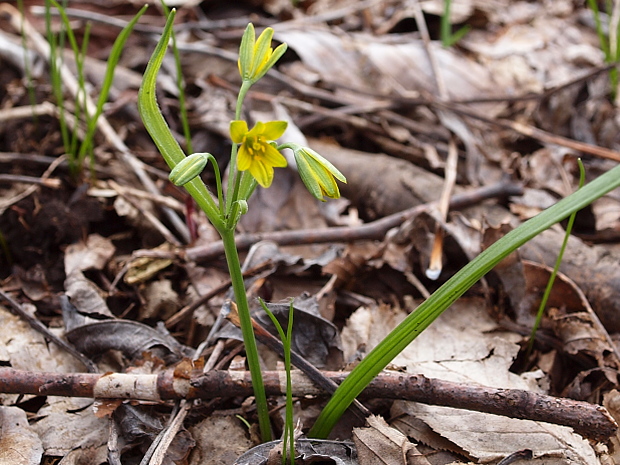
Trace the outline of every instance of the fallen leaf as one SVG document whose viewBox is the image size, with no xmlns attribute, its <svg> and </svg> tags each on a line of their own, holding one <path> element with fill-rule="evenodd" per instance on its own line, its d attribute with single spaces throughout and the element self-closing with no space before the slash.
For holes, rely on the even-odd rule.
<svg viewBox="0 0 620 465">
<path fill-rule="evenodd" d="M 424 457 L 417 457 L 416 462 L 408 462 L 407 457 L 408 453 L 412 451 L 417 452 L 414 444 L 410 442 L 404 434 L 388 425 L 383 418 L 375 416 L 371 416 L 366 419 L 369 427 L 363 428 L 355 428 L 353 431 L 353 439 L 355 443 L 357 451 L 359 463 L 361 465 L 388 464 L 393 465 L 401 464 L 406 465 L 431 465 Z"/>
<path fill-rule="evenodd" d="M 41 440 L 37 434 L 28 423 L 26 413 L 18 407 L 0 406 L 0 464 L 9 465 L 40 465 L 43 453 L 43 448 Z"/>
</svg>

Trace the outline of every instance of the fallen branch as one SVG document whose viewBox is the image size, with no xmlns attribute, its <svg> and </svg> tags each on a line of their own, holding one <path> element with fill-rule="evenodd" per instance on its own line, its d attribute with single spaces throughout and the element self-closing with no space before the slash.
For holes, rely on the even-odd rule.
<svg viewBox="0 0 620 465">
<path fill-rule="evenodd" d="M 389 230 L 400 225 L 405 221 L 429 210 L 435 202 L 426 203 L 411 208 L 359 226 L 349 227 L 333 227 L 321 229 L 278 231 L 260 233 L 240 234 L 236 236 L 236 245 L 239 250 L 247 250 L 254 244 L 263 240 L 269 240 L 281 245 L 297 245 L 333 242 L 349 242 L 359 240 L 381 240 Z M 485 199 L 518 195 L 522 195 L 523 190 L 522 186 L 514 183 L 501 182 L 497 184 L 454 195 L 450 200 L 450 209 L 456 210 L 477 204 Z M 211 259 L 223 255 L 224 249 L 221 240 L 205 245 L 190 247 L 178 253 L 185 254 L 185 260 L 195 262 Z M 147 252 L 140 256 L 148 256 Z"/>
<path fill-rule="evenodd" d="M 362 398 L 377 398 L 400 399 L 502 415 L 513 418 L 533 420 L 568 426 L 584 437 L 597 440 L 607 439 L 615 433 L 618 426 L 604 407 L 597 405 L 565 398 L 558 398 L 522 390 L 493 388 L 466 385 L 428 378 L 422 375 L 412 375 L 385 372 L 376 377 L 362 394 Z M 69 374 L 34 372 L 9 368 L 0 368 L 0 393 L 46 395 L 98 398 L 115 398 L 150 401 L 246 396 L 253 392 L 249 372 L 218 371 L 190 373 L 170 370 L 157 375 L 112 373 L 104 374 L 76 373 Z M 293 371 L 293 396 L 324 395 L 322 391 L 300 372 Z M 263 374 L 267 396 L 282 395 L 286 385 L 284 372 L 270 371 Z M 326 376 L 339 384 L 349 374 L 341 372 L 322 372 Z"/>
</svg>

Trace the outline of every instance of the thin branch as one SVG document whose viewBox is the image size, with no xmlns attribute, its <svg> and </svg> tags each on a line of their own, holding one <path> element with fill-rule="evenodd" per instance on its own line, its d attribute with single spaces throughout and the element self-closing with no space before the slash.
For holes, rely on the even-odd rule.
<svg viewBox="0 0 620 465">
<path fill-rule="evenodd" d="M 33 329 L 41 334 L 49 341 L 53 342 L 59 347 L 67 352 L 82 363 L 90 372 L 94 372 L 98 371 L 96 365 L 88 358 L 65 341 L 61 339 L 50 331 L 50 330 L 37 319 L 29 314 L 24 308 L 7 293 L 0 289 L 0 297 L 7 302 L 15 314 L 28 323 Z"/>
<path fill-rule="evenodd" d="M 526 419 L 568 426 L 584 437 L 597 440 L 607 439 L 617 432 L 618 425 L 604 407 L 586 402 L 554 397 L 517 389 L 502 389 L 468 385 L 428 378 L 422 375 L 408 375 L 403 373 L 383 372 L 377 376 L 361 394 L 362 398 L 400 399 L 489 413 L 520 419 Z M 183 372 L 175 376 L 174 370 L 169 370 L 158 375 L 109 373 L 105 374 L 75 373 L 70 374 L 54 373 L 39 373 L 0 367 L 0 392 L 10 394 L 25 394 L 99 398 L 115 398 L 152 401 L 179 399 L 210 399 L 220 397 L 226 398 L 251 395 L 253 391 L 249 372 L 223 371 L 213 371 L 203 374 L 201 369 L 187 378 Z M 323 392 L 301 372 L 293 371 L 293 396 L 323 396 Z M 263 381 L 268 396 L 281 396 L 285 392 L 284 372 L 269 371 L 264 373 Z M 349 373 L 342 372 L 322 372 L 324 376 L 340 384 Z"/>
<path fill-rule="evenodd" d="M 238 250 L 246 250 L 254 244 L 263 240 L 269 240 L 281 245 L 297 245 L 336 242 L 350 242 L 360 240 L 382 240 L 389 229 L 399 226 L 403 222 L 429 210 L 433 203 L 423 204 L 360 226 L 350 227 L 334 227 L 330 228 L 286 231 L 280 231 L 237 235 L 236 242 Z M 509 183 L 498 183 L 498 184 L 477 189 L 466 193 L 455 195 L 451 198 L 450 209 L 455 210 L 476 204 L 485 199 L 518 195 L 522 194 L 522 186 Z M 219 241 L 206 245 L 187 248 L 184 253 L 186 259 L 192 261 L 208 260 L 221 256 L 223 252 L 223 244 Z M 183 254 L 183 250 L 178 252 Z M 173 254 L 170 258 L 175 258 Z"/>
</svg>

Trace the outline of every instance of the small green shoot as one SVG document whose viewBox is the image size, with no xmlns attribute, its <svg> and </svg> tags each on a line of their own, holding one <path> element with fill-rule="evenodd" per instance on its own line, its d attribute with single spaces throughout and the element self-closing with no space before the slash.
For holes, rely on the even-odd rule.
<svg viewBox="0 0 620 465">
<path fill-rule="evenodd" d="M 31 66 L 31 53 L 30 53 L 26 43 L 27 39 L 24 29 L 25 16 L 24 9 L 23 0 L 18 0 L 17 3 L 20 14 L 22 19 L 20 29 L 20 33 L 23 51 L 24 51 L 24 67 L 27 83 L 27 89 L 30 105 L 34 108 L 36 104 L 36 98 Z M 38 116 L 37 115 L 33 113 L 33 118 L 36 123 Z"/>
<path fill-rule="evenodd" d="M 292 299 L 289 308 L 287 331 L 285 333 L 279 321 L 263 300 L 259 299 L 260 304 L 269 317 L 276 328 L 283 344 L 284 354 L 284 364 L 286 376 L 286 399 L 285 422 L 283 435 L 282 464 L 285 465 L 288 457 L 289 463 L 293 464 L 295 452 L 294 433 L 293 404 L 291 371 L 292 367 L 291 360 L 292 333 L 294 309 Z"/>
<path fill-rule="evenodd" d="M 610 29 L 615 26 L 610 22 L 608 35 L 606 36 L 601 17 L 601 12 L 598 6 L 597 0 L 587 0 L 588 5 L 594 15 L 596 31 L 599 38 L 600 46 L 604 54 L 606 63 L 617 63 L 620 57 L 620 23 L 616 24 L 616 32 Z M 617 67 L 613 67 L 609 72 L 610 82 L 612 90 L 612 95 L 615 100 L 617 94 L 618 80 L 618 71 Z M 605 0 L 606 11 L 611 12 L 614 7 L 612 0 Z"/>
<path fill-rule="evenodd" d="M 452 27 L 450 21 L 450 16 L 452 0 L 444 0 L 444 11 L 441 18 L 440 29 L 440 35 L 443 48 L 448 48 L 454 45 L 468 33 L 470 29 L 469 25 L 464 26 L 455 32 L 452 32 Z"/>
<path fill-rule="evenodd" d="M 91 163 L 91 171 L 94 167 L 93 146 L 93 141 L 97 125 L 97 121 L 103 112 L 103 108 L 108 99 L 109 94 L 114 78 L 114 73 L 127 40 L 141 16 L 146 12 L 148 5 L 144 5 L 125 27 L 121 31 L 117 37 L 112 47 L 107 61 L 106 70 L 101 88 L 98 97 L 94 114 L 87 120 L 86 134 L 78 152 L 78 167 L 82 167 L 86 156 L 89 156 Z"/>
<path fill-rule="evenodd" d="M 70 145 L 71 147 L 68 125 L 65 116 L 66 111 L 64 97 L 62 79 L 60 70 L 62 61 L 58 51 L 62 49 L 62 44 L 64 44 L 64 29 L 61 28 L 59 35 L 54 34 L 52 26 L 52 15 L 51 11 L 52 5 L 50 0 L 45 0 L 45 20 L 47 40 L 50 47 L 49 65 L 50 69 L 50 79 L 54 96 L 59 112 L 59 120 L 61 136 L 65 152 L 70 154 Z"/>
<path fill-rule="evenodd" d="M 251 425 L 245 418 L 240 415 L 235 415 L 247 428 L 249 430 L 251 429 Z"/>
<path fill-rule="evenodd" d="M 74 112 L 75 122 L 75 128 L 70 138 L 65 144 L 65 150 L 68 155 L 70 169 L 75 176 L 79 170 L 77 162 L 77 151 L 78 137 L 77 132 L 82 112 L 87 122 L 89 117 L 88 111 L 86 111 L 84 103 L 86 100 L 86 89 L 84 71 L 84 62 L 89 39 L 90 24 L 88 23 L 85 30 L 84 38 L 81 49 L 78 44 L 63 6 L 62 6 L 55 0 L 49 0 L 53 6 L 57 9 L 61 17 L 63 28 L 63 32 L 68 40 L 73 52 L 77 71 L 78 83 L 78 92 L 75 99 L 75 108 Z M 61 47 L 58 53 L 62 53 Z"/>
<path fill-rule="evenodd" d="M 76 177 L 81 173 L 86 156 L 90 157 L 92 170 L 94 168 L 93 149 L 93 142 L 98 120 L 103 111 L 104 105 L 107 101 L 114 77 L 114 72 L 125 44 L 135 25 L 149 6 L 145 5 L 123 29 L 114 43 L 107 62 L 105 75 L 94 112 L 90 113 L 87 107 L 87 93 L 84 67 L 90 32 L 90 22 L 86 26 L 81 48 L 70 26 L 70 21 L 63 6 L 55 0 L 46 0 L 46 23 L 48 31 L 48 41 L 50 45 L 50 70 L 52 85 L 55 97 L 60 110 L 60 124 L 64 147 L 69 159 L 69 164 L 72 175 Z M 63 33 L 62 37 L 66 36 L 72 49 L 76 65 L 78 82 L 78 93 L 75 99 L 75 129 L 71 137 L 65 117 L 65 107 L 62 82 L 59 63 L 60 45 L 64 40 L 57 40 L 51 30 L 51 15 L 50 4 L 56 8 L 60 14 Z M 81 143 L 78 142 L 78 134 L 77 129 L 82 118 L 85 122 L 86 130 Z"/>
<path fill-rule="evenodd" d="M 540 303 L 535 322 L 532 328 L 527 350 L 527 354 L 529 355 L 533 348 L 537 331 L 540 325 L 546 306 L 548 300 L 552 290 L 555 279 L 559 270 L 568 241 L 570 236 L 577 213 L 577 211 L 575 211 L 569 216 L 563 242 L 561 247 L 552 272 L 550 276 L 544 293 Z M 581 189 L 585 182 L 585 169 L 580 158 L 578 162 L 580 172 L 579 189 Z"/>
<path fill-rule="evenodd" d="M 179 94 L 179 98 L 180 118 L 184 133 L 186 149 L 188 153 L 193 153 L 193 148 L 186 101 L 185 90 L 185 82 L 183 78 L 183 72 L 181 64 L 180 54 L 177 45 L 176 34 L 175 36 L 174 29 L 171 34 L 172 40 L 172 48 L 175 61 L 176 73 L 176 82 Z M 166 17 L 169 15 L 170 11 L 164 0 L 160 1 Z"/>
</svg>

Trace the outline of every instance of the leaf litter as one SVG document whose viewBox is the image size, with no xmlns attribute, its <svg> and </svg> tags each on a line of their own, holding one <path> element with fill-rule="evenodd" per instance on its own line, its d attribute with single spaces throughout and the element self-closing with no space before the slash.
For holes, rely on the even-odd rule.
<svg viewBox="0 0 620 465">
<path fill-rule="evenodd" d="M 295 296 L 298 348 L 315 366 L 339 370 L 361 358 L 426 295 L 486 246 L 486 236 L 498 236 L 576 189 L 576 156 L 583 156 L 589 179 L 608 169 L 614 162 L 593 155 L 611 156 L 618 146 L 618 120 L 590 10 L 570 2 L 453 2 L 452 22 L 472 24 L 470 32 L 451 49 L 425 43 L 417 31 L 415 2 L 359 2 L 318 0 L 314 2 L 255 2 L 255 11 L 271 13 L 276 38 L 292 48 L 280 68 L 252 97 L 252 115 L 276 114 L 320 153 L 325 153 L 348 178 L 343 201 L 324 205 L 314 201 L 289 171 L 276 176 L 272 189 L 258 192 L 241 224 L 244 234 L 276 232 L 291 230 L 318 231 L 335 225 L 350 229 L 440 199 L 451 136 L 458 135 L 457 193 L 508 180 L 521 183 L 523 192 L 450 213 L 445 222 L 432 207 L 378 238 L 269 246 L 262 259 L 246 267 L 249 295 L 277 302 Z M 226 277 L 218 254 L 205 258 L 196 251 L 213 243 L 213 232 L 202 216 L 186 206 L 185 194 L 164 183 L 166 173 L 135 112 L 136 87 L 152 43 L 139 29 L 130 39 L 124 55 L 106 116 L 117 134 L 98 139 L 94 172 L 98 180 L 75 187 L 62 163 L 53 167 L 63 187 L 27 186 L 10 181 L 2 184 L 2 285 L 47 326 L 99 361 L 100 370 L 160 374 L 191 353 L 207 338 L 226 298 Z M 535 351 L 527 357 L 525 346 L 540 293 L 564 233 L 558 226 L 531 241 L 449 310 L 394 361 L 391 369 L 477 386 L 519 389 L 601 403 L 615 416 L 612 389 L 617 386 L 618 282 L 618 194 L 614 192 L 581 211 Z M 358 421 L 347 417 L 337 431 L 343 439 L 356 438 L 360 465 L 393 456 L 389 463 L 495 462 L 527 448 L 538 463 L 617 463 L 618 438 L 591 444 L 565 427 L 407 401 L 372 405 L 388 422 L 373 417 L 363 434 Z M 2 427 L 2 463 L 38 463 L 54 456 L 63 463 L 114 463 L 115 457 L 137 464 L 166 426 L 173 407 L 170 402 L 114 402 L 79 398 L 2 394 L 2 419 L 16 428 Z M 233 115 L 231 88 L 236 87 L 233 51 L 251 11 L 221 3 L 180 5 L 180 40 L 195 150 L 225 154 L 227 126 Z M 28 107 L 23 60 L 1 55 L 9 64 L 0 71 L 1 171 L 40 176 L 60 152 L 57 114 L 49 111 L 34 122 L 11 111 Z M 218 398 L 195 404 L 161 463 L 232 463 L 253 444 L 254 436 L 235 415 L 254 423 L 252 399 Z M 68 373 L 84 371 L 83 366 L 3 308 L 2 366 L 28 370 Z M 224 370 L 242 348 L 226 333 L 214 334 L 202 357 Z M 110 40 L 119 31 L 107 21 L 95 22 L 87 69 L 101 69 Z M 442 270 L 438 283 L 425 277 L 437 224 L 445 229 Z M 176 92 L 172 70 L 164 68 L 162 103 L 170 123 L 178 129 Z M 163 195 L 157 197 L 133 168 L 123 146 L 144 161 Z M 310 427 L 321 400 L 298 398 L 296 414 Z M 441 2 L 420 2 L 435 40 Z M 44 72 L 37 66 L 33 84 L 39 100 L 51 101 Z M 170 219 L 170 209 L 196 222 L 197 237 Z M 136 4 L 114 1 L 107 17 L 135 13 Z M 33 2 L 25 1 L 28 18 L 41 33 L 45 28 Z M 20 44 L 19 30 L 5 23 L 0 31 L 3 40 Z M 13 458 L 6 441 L 13 440 L 32 455 Z M 202 369 L 198 363 L 174 372 L 189 379 Z M 149 26 L 162 27 L 162 16 L 153 9 Z M 387 453 L 372 441 L 388 437 Z M 214 295 L 192 309 L 194 302 L 213 291 Z M 198 22 L 203 15 L 223 23 Z M 447 89 L 447 99 L 439 98 L 442 85 Z M 571 139 L 588 144 L 576 149 Z M 89 15 L 79 2 L 71 6 Z M 97 72 L 87 76 L 98 86 Z M 276 429 L 283 422 L 273 413 Z"/>
</svg>

